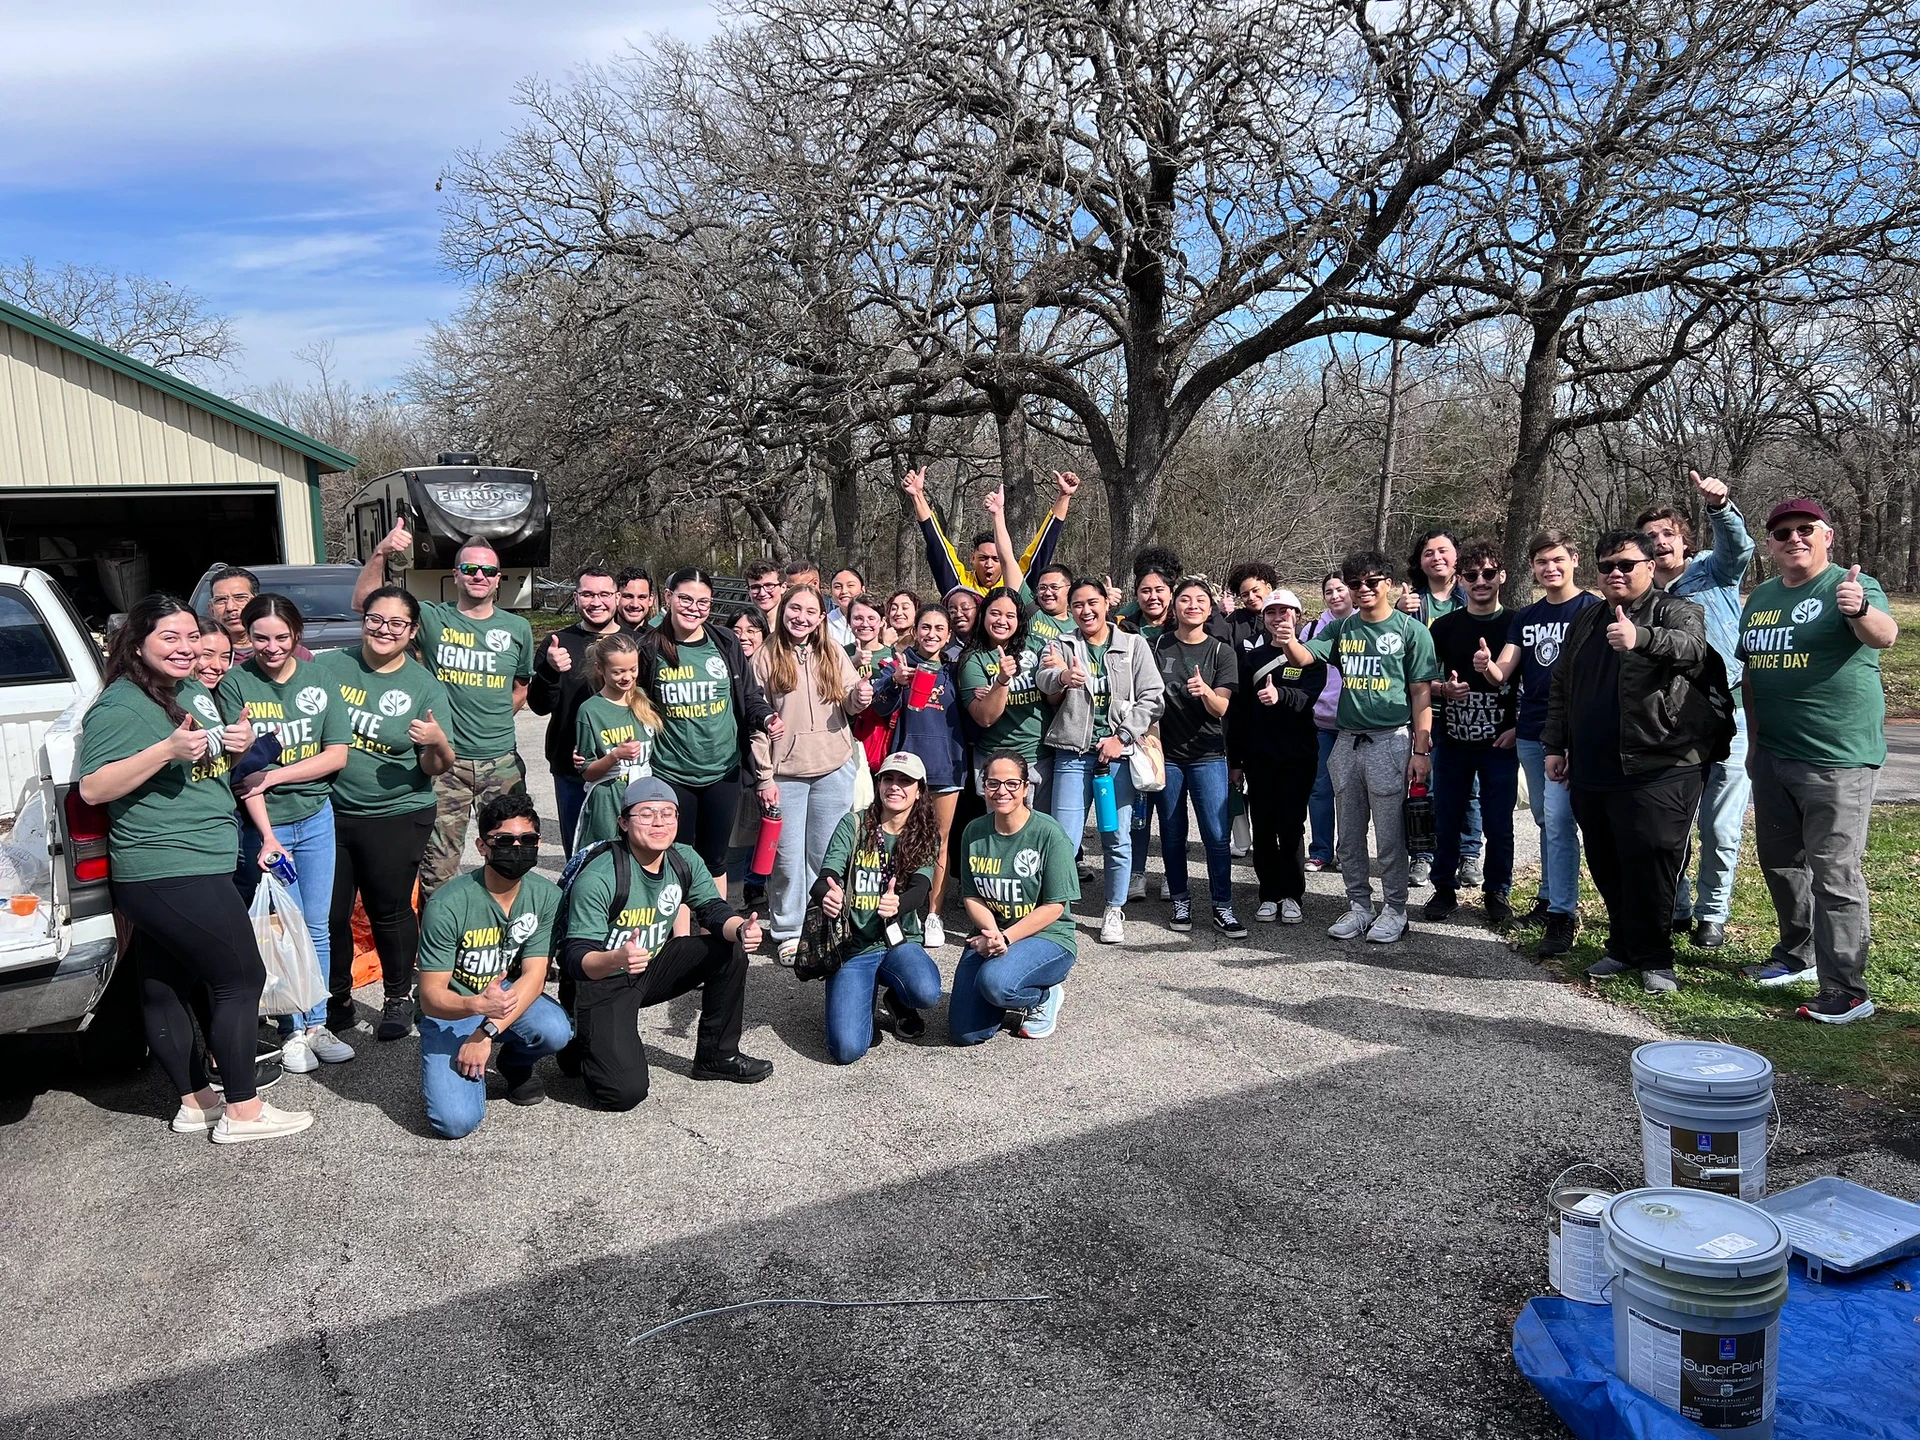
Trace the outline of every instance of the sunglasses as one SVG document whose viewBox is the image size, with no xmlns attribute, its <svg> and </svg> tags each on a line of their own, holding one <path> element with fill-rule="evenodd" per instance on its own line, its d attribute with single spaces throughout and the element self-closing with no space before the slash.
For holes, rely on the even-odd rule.
<svg viewBox="0 0 1920 1440">
<path fill-rule="evenodd" d="M 480 576 L 491 578 L 498 576 L 500 572 L 500 567 L 496 565 L 486 565 L 470 562 L 466 562 L 455 566 L 456 570 L 460 575 L 469 577 Z"/>
<path fill-rule="evenodd" d="M 1648 559 L 1624 559 L 1602 560 L 1596 562 L 1596 569 L 1600 574 L 1629 573 L 1640 565 L 1653 563 Z"/>
<path fill-rule="evenodd" d="M 526 849 L 537 850 L 541 841 L 537 834 L 514 834 L 500 833 L 486 838 L 489 849 Z"/>
<path fill-rule="evenodd" d="M 1807 522 L 1801 524 L 1779 527 L 1769 531 L 1770 538 L 1777 543 L 1785 543 L 1793 538 L 1810 539 L 1817 529 L 1817 522 Z"/>
<path fill-rule="evenodd" d="M 1459 572 L 1461 578 L 1467 582 L 1486 581 L 1492 581 L 1498 578 L 1500 571 L 1498 567 L 1490 567 L 1474 570 L 1463 570 Z"/>
<path fill-rule="evenodd" d="M 1389 583 L 1389 577 L 1377 574 L 1373 574 L 1350 578 L 1346 582 L 1351 590 L 1376 590 Z"/>
</svg>

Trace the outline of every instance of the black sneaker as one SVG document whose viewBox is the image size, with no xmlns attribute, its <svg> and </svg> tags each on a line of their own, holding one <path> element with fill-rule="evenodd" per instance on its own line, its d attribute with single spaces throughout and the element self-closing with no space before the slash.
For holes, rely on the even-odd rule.
<svg viewBox="0 0 1920 1440">
<path fill-rule="evenodd" d="M 1177 898 L 1172 901 L 1172 910 L 1169 926 L 1173 931 L 1189 931 L 1193 928 L 1192 911 L 1190 898 Z"/>
<path fill-rule="evenodd" d="M 1531 907 L 1520 919 L 1520 924 L 1527 926 L 1541 925 L 1546 924 L 1551 913 L 1548 900 L 1544 895 L 1539 895 Z"/>
<path fill-rule="evenodd" d="M 1423 907 L 1422 914 L 1427 921 L 1434 922 L 1444 921 L 1451 917 L 1457 908 L 1456 892 L 1451 889 L 1436 888 L 1433 894 Z"/>
<path fill-rule="evenodd" d="M 1819 994 L 1815 1000 L 1798 1008 L 1797 1013 L 1800 1017 L 1826 1024 L 1845 1024 L 1872 1016 L 1875 1012 L 1871 1000 L 1863 997 L 1853 997 L 1837 991 L 1827 991 Z"/>
<path fill-rule="evenodd" d="M 350 1000 L 344 1006 L 328 1004 L 326 1028 L 336 1035 L 348 1033 L 360 1025 L 356 1004 Z"/>
<path fill-rule="evenodd" d="M 414 1002 L 411 995 L 390 995 L 385 998 L 380 1019 L 375 1030 L 376 1040 L 384 1042 L 396 1041 L 405 1038 L 413 1030 Z"/>
<path fill-rule="evenodd" d="M 1696 948 L 1713 949 L 1723 948 L 1726 944 L 1725 926 L 1718 922 L 1702 920 L 1696 923 L 1692 931 L 1691 942 Z"/>
<path fill-rule="evenodd" d="M 1513 921 L 1514 912 L 1507 896 L 1497 891 L 1484 891 L 1482 897 L 1483 909 L 1489 926 L 1502 927 Z"/>
<path fill-rule="evenodd" d="M 736 1052 L 730 1056 L 703 1061 L 695 1059 L 690 1071 L 690 1078 L 697 1080 L 723 1080 L 746 1084 L 756 1083 L 766 1078 L 774 1068 L 772 1062 Z"/>
<path fill-rule="evenodd" d="M 902 1039 L 919 1039 L 926 1033 L 926 1021 L 921 1012 L 905 1005 L 894 990 L 890 987 L 882 991 L 881 1008 L 896 1036 Z"/>
<path fill-rule="evenodd" d="M 1212 911 L 1213 924 L 1225 937 L 1235 939 L 1246 938 L 1249 932 L 1230 907 L 1214 907 Z"/>
<path fill-rule="evenodd" d="M 506 1097 L 511 1103 L 521 1106 L 533 1106 L 543 1103 L 548 1096 L 543 1085 L 535 1076 L 532 1066 L 515 1066 L 502 1063 L 499 1068 L 506 1085 Z"/>
<path fill-rule="evenodd" d="M 1610 955 L 1603 955 L 1601 959 L 1586 969 L 1585 976 L 1590 981 L 1617 977 L 1631 972 L 1635 968 Z"/>
<path fill-rule="evenodd" d="M 1536 949 L 1536 955 L 1545 958 L 1569 953 L 1573 947 L 1576 933 L 1576 917 L 1563 913 L 1549 913 L 1546 918 L 1544 934 Z"/>
</svg>

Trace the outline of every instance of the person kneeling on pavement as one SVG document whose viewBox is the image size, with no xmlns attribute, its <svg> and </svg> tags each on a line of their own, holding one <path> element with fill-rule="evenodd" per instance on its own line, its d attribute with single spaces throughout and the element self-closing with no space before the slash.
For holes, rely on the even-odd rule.
<svg viewBox="0 0 1920 1440">
<path fill-rule="evenodd" d="M 480 870 L 460 875 L 436 889 L 424 908 L 418 964 L 422 1090 L 430 1125 L 441 1136 L 458 1139 L 478 1129 L 486 1108 L 485 1072 L 496 1041 L 500 1042 L 499 1067 L 512 1103 L 531 1106 L 545 1099 L 545 1090 L 533 1073 L 536 1061 L 565 1047 L 573 1032 L 562 1009 L 542 993 L 563 898 L 557 886 L 533 871 L 538 859 L 539 827 L 532 801 L 523 793 L 511 790 L 488 801 L 479 809 L 477 845 L 486 862 Z"/>
<path fill-rule="evenodd" d="M 584 862 L 568 889 L 563 967 L 573 982 L 578 1059 L 589 1096 L 602 1108 L 625 1111 L 645 1100 L 649 1087 L 648 1061 L 638 1030 L 639 1011 L 699 988 L 703 1002 L 691 1075 L 694 1079 L 755 1083 L 772 1073 L 772 1063 L 739 1052 L 749 952 L 761 943 L 758 914 L 738 915 L 722 897 L 704 861 L 692 847 L 674 842 L 680 818 L 673 785 L 649 776 L 630 783 L 623 798 L 619 837 Z M 684 904 L 708 933 L 674 935 L 675 922 Z"/>
<path fill-rule="evenodd" d="M 927 789 L 925 766 L 918 756 L 902 752 L 886 756 L 874 775 L 876 798 L 866 810 L 844 816 L 831 836 L 811 898 L 830 918 L 846 915 L 855 952 L 826 981 L 826 1041 L 833 1062 L 844 1065 L 859 1059 L 880 1037 L 880 1019 L 874 1015 L 876 1000 L 895 1034 L 903 1039 L 920 1038 L 927 1028 L 920 1012 L 938 1003 L 942 976 L 920 939 L 941 839 L 936 811 Z"/>
</svg>

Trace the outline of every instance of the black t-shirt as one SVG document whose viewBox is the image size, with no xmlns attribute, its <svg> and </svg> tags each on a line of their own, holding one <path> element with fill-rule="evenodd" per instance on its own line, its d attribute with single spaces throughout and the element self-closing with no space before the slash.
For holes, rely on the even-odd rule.
<svg viewBox="0 0 1920 1440">
<path fill-rule="evenodd" d="M 1208 688 L 1238 690 L 1238 662 L 1231 648 L 1209 635 L 1194 645 L 1183 644 L 1170 632 L 1162 634 L 1154 643 L 1155 658 L 1165 686 L 1165 710 L 1160 722 L 1161 739 L 1168 759 L 1185 762 L 1225 756 L 1226 750 L 1224 720 L 1209 713 L 1200 699 L 1189 693 L 1187 685 L 1197 668 Z"/>
<path fill-rule="evenodd" d="M 1474 657 L 1483 640 L 1496 660 L 1510 632 L 1511 616 L 1503 609 L 1479 617 L 1462 607 L 1436 619 L 1429 628 L 1444 681 L 1456 676 L 1473 687 L 1465 700 L 1447 701 L 1435 695 L 1434 733 L 1437 740 L 1453 748 L 1489 749 L 1497 736 L 1516 726 L 1517 686 L 1512 679 L 1497 687 L 1474 667 Z"/>
</svg>

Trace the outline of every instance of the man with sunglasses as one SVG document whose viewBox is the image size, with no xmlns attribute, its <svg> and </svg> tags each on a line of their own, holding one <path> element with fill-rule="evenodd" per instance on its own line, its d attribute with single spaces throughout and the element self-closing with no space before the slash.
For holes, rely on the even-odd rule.
<svg viewBox="0 0 1920 1440">
<path fill-rule="evenodd" d="M 1721 658 L 1731 689 L 1739 693 L 1742 668 L 1736 652 L 1741 605 L 1740 586 L 1754 554 L 1754 543 L 1724 481 L 1690 470 L 1689 477 L 1706 510 L 1712 530 L 1712 548 L 1691 554 L 1691 526 L 1685 513 L 1672 505 L 1649 509 L 1636 518 L 1635 527 L 1651 535 L 1656 543 L 1652 581 L 1657 588 L 1700 604 L 1705 613 L 1707 638 Z M 1704 948 L 1722 948 L 1750 790 L 1745 762 L 1747 735 L 1742 710 L 1735 706 L 1736 731 L 1728 757 L 1709 768 L 1698 812 L 1699 872 L 1697 887 L 1688 884 L 1689 857 L 1683 856 L 1672 926 L 1676 934 L 1691 931 L 1692 944 Z"/>
<path fill-rule="evenodd" d="M 563 898 L 557 886 L 534 871 L 539 851 L 539 820 L 529 797 L 517 792 L 494 797 L 479 809 L 477 845 L 486 862 L 480 870 L 455 877 L 435 892 L 423 909 L 418 967 L 422 1088 L 429 1122 L 438 1135 L 456 1139 L 471 1133 L 485 1118 L 485 1072 L 497 1041 L 499 1067 L 511 1103 L 531 1106 L 545 1100 L 545 1089 L 532 1073 L 538 1060 L 565 1047 L 573 1031 L 562 1009 L 542 993 Z"/>
<path fill-rule="evenodd" d="M 1831 1024 L 1848 1023 L 1874 1013 L 1865 982 L 1871 911 L 1862 863 L 1879 769 L 1887 758 L 1880 652 L 1893 644 L 1899 633 L 1882 586 L 1855 565 L 1843 572 L 1830 558 L 1832 531 L 1824 507 L 1809 498 L 1776 504 L 1766 520 L 1768 551 L 1779 573 L 1750 594 L 1740 622 L 1739 655 L 1746 665 L 1744 690 L 1758 855 L 1776 912 L 1780 937 L 1769 962 L 1745 972 L 1759 985 L 1776 986 L 1817 979 L 1817 997 L 1797 1010 L 1800 1017 Z"/>
<path fill-rule="evenodd" d="M 754 1084 L 771 1074 L 772 1064 L 739 1051 L 750 952 L 762 942 L 758 913 L 741 916 L 725 902 L 697 850 L 674 841 L 679 821 L 675 788 L 663 779 L 648 777 L 631 782 L 624 795 L 619 838 L 584 864 L 568 890 L 563 965 L 573 983 L 580 1072 L 592 1099 L 602 1108 L 624 1112 L 641 1103 L 649 1092 L 648 1061 L 638 1030 L 639 1012 L 699 988 L 703 996 L 690 1078 Z M 705 931 L 694 935 L 675 925 L 684 907 Z"/>
<path fill-rule="evenodd" d="M 579 620 L 549 635 L 540 646 L 527 696 L 528 707 L 536 714 L 549 716 L 544 751 L 555 789 L 562 848 L 571 854 L 574 834 L 585 797 L 585 786 L 576 763 L 575 733 L 579 707 L 595 689 L 586 653 L 596 640 L 623 628 L 620 615 L 620 593 L 614 573 L 605 566 L 588 565 L 577 571 L 574 604 Z"/>
<path fill-rule="evenodd" d="M 1670 918 L 1681 862 L 1708 764 L 1724 758 L 1733 733 L 1732 703 L 1719 657 L 1707 641 L 1703 608 L 1654 588 L 1655 540 L 1642 531 L 1616 530 L 1601 535 L 1597 548 L 1602 604 L 1586 609 L 1571 622 L 1561 663 L 1553 670 L 1543 742 L 1548 780 L 1567 785 L 1591 872 L 1607 908 L 1609 938 L 1606 954 L 1586 972 L 1592 981 L 1637 971 L 1644 991 L 1657 994 L 1676 990 Z"/>
<path fill-rule="evenodd" d="M 496 552 L 483 540 L 466 543 L 455 555 L 456 604 L 421 600 L 419 642 L 425 662 L 447 688 L 450 713 L 444 726 L 454 746 L 455 766 L 434 780 L 438 807 L 434 830 L 420 865 L 422 900 L 455 875 L 472 813 L 500 794 L 524 790 L 524 771 L 515 747 L 514 716 L 524 704 L 533 674 L 535 647 L 531 627 L 523 617 L 495 607 L 501 567 Z M 403 519 L 374 547 L 354 585 L 353 609 L 363 610 L 368 595 L 385 583 L 389 557 L 405 564 L 413 542 Z"/>
<path fill-rule="evenodd" d="M 1328 763 L 1337 805 L 1336 850 L 1350 909 L 1327 933 L 1335 939 L 1393 943 L 1406 934 L 1409 863 L 1403 810 L 1410 780 L 1427 781 L 1431 767 L 1431 683 L 1441 676 L 1430 633 L 1422 621 L 1396 608 L 1390 561 L 1376 550 L 1347 555 L 1341 572 L 1355 599 L 1355 609 L 1304 644 L 1294 636 L 1291 620 L 1282 624 L 1274 640 L 1297 666 L 1323 661 L 1339 668 L 1343 684 L 1336 716 L 1338 732 Z M 1366 836 L 1370 821 L 1382 874 L 1383 906 L 1375 916 Z"/>
</svg>

